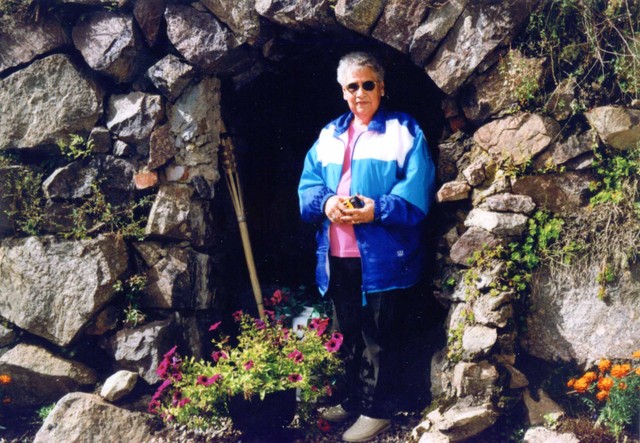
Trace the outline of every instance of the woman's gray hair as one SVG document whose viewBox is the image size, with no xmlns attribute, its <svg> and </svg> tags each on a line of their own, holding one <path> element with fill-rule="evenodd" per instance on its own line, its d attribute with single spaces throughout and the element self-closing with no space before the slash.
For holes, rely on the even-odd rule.
<svg viewBox="0 0 640 443">
<path fill-rule="evenodd" d="M 345 86 L 348 74 L 353 71 L 358 69 L 367 67 L 373 70 L 377 77 L 377 81 L 381 82 L 384 81 L 384 69 L 374 56 L 365 52 L 353 52 L 348 54 L 347 54 L 340 59 L 337 70 L 337 80 L 340 85 Z"/>
</svg>

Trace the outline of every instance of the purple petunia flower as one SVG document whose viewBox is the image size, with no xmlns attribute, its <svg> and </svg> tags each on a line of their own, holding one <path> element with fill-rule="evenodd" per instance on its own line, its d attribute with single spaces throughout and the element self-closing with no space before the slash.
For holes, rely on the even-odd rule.
<svg viewBox="0 0 640 443">
<path fill-rule="evenodd" d="M 254 319 L 254 321 L 255 325 L 258 330 L 263 330 L 267 327 L 266 326 L 265 322 L 261 319 Z"/>
</svg>

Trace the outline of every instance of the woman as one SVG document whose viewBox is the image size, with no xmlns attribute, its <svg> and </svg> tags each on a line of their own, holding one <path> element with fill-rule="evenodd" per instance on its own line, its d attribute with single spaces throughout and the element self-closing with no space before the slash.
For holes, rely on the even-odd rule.
<svg viewBox="0 0 640 443">
<path fill-rule="evenodd" d="M 356 52 L 344 56 L 339 62 L 337 78 L 350 111 L 325 126 L 306 157 L 298 191 L 302 220 L 319 224 L 316 277 L 319 290 L 330 297 L 334 303 L 338 327 L 344 335 L 343 349 L 346 362 L 345 396 L 342 403 L 325 411 L 323 417 L 329 421 L 340 422 L 359 415 L 359 419 L 342 435 L 345 441 L 367 441 L 387 429 L 406 394 L 401 383 L 404 363 L 401 358 L 403 328 L 412 309 L 407 301 L 415 299 L 424 266 L 425 252 L 421 242 L 421 224 L 429 210 L 434 189 L 434 169 L 423 133 L 414 119 L 404 113 L 387 111 L 380 106 L 385 92 L 384 71 L 375 58 L 366 53 Z"/>
</svg>

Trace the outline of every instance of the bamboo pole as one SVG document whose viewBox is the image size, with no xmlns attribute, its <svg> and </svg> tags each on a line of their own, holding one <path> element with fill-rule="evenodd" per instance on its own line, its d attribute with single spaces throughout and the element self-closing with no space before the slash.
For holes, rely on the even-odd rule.
<svg viewBox="0 0 640 443">
<path fill-rule="evenodd" d="M 263 299 L 251 246 L 245 212 L 241 186 L 234 151 L 234 147 L 230 136 L 226 131 L 225 124 L 221 121 L 221 143 L 220 147 L 225 171 L 226 181 L 232 200 L 239 226 L 243 247 L 248 269 L 252 287 L 260 318 L 264 320 L 265 318 Z"/>
</svg>

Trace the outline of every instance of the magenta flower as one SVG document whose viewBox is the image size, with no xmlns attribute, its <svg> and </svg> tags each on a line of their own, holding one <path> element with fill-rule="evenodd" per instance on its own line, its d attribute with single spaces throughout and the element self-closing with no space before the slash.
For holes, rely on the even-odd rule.
<svg viewBox="0 0 640 443">
<path fill-rule="evenodd" d="M 209 332 L 214 331 L 220 326 L 221 322 L 222 321 L 218 321 L 210 326 L 209 331 Z"/>
<path fill-rule="evenodd" d="M 254 319 L 254 321 L 255 325 L 258 330 L 263 330 L 267 327 L 266 326 L 265 322 L 261 319 Z"/>
<path fill-rule="evenodd" d="M 280 304 L 283 300 L 283 292 L 279 289 L 275 291 L 274 291 L 271 301 L 274 305 L 276 305 Z"/>
<path fill-rule="evenodd" d="M 244 364 L 244 369 L 247 370 L 251 370 L 249 369 L 253 368 L 254 364 L 253 360 L 250 360 Z"/>
<path fill-rule="evenodd" d="M 331 338 L 331 339 L 324 344 L 324 345 L 328 352 L 332 353 L 338 351 L 342 343 L 334 338 Z"/>
<path fill-rule="evenodd" d="M 173 346 L 168 352 L 164 354 L 164 359 L 171 360 L 172 358 L 175 354 L 177 349 L 177 345 Z"/>
<path fill-rule="evenodd" d="M 288 358 L 292 359 L 295 363 L 301 363 L 304 359 L 304 355 L 300 351 L 296 349 L 287 355 L 287 359 Z"/>
<path fill-rule="evenodd" d="M 160 378 L 165 379 L 167 378 L 167 375 L 169 367 L 169 362 L 167 359 L 163 359 L 158 366 L 156 370 L 156 373 Z"/>
<path fill-rule="evenodd" d="M 219 359 L 228 359 L 228 355 L 223 351 L 216 351 L 212 353 L 212 359 L 217 363 Z"/>
<path fill-rule="evenodd" d="M 197 377 L 196 385 L 201 385 L 205 387 L 209 386 L 216 383 L 221 377 L 221 375 L 216 373 L 213 377 L 209 377 L 205 375 L 201 375 Z"/>
<path fill-rule="evenodd" d="M 242 319 L 243 313 L 242 309 L 237 311 L 235 311 L 232 315 L 233 320 L 237 322 L 238 322 Z"/>
<path fill-rule="evenodd" d="M 152 414 L 156 414 L 158 412 L 158 408 L 161 406 L 159 401 L 154 399 L 152 399 L 150 403 L 148 405 L 148 412 Z"/>
<path fill-rule="evenodd" d="M 321 418 L 319 418 L 317 422 L 317 425 L 319 429 L 323 432 L 329 432 L 331 429 L 331 425 L 325 419 Z"/>
<path fill-rule="evenodd" d="M 266 310 L 265 308 L 264 312 L 272 321 L 275 320 L 275 312 L 271 310 Z"/>
<path fill-rule="evenodd" d="M 332 396 L 333 392 L 332 386 L 330 385 L 325 385 L 325 391 L 327 396 Z"/>
<path fill-rule="evenodd" d="M 311 330 L 315 330 L 317 335 L 317 336 L 321 336 L 325 331 L 327 327 L 329 322 L 329 318 L 313 318 L 310 323 L 308 328 Z"/>
<path fill-rule="evenodd" d="M 302 381 L 302 375 L 294 373 L 295 374 L 291 374 L 288 376 L 288 380 L 293 383 L 296 383 Z"/>
<path fill-rule="evenodd" d="M 159 400 L 160 398 L 163 394 L 166 389 L 171 385 L 172 385 L 172 381 L 171 379 L 167 379 L 160 385 L 154 394 L 152 398 L 154 400 Z"/>
<path fill-rule="evenodd" d="M 191 400 L 190 399 L 185 397 L 186 398 L 184 398 L 178 402 L 177 407 L 180 408 L 184 407 L 187 404 L 191 402 Z"/>
</svg>

